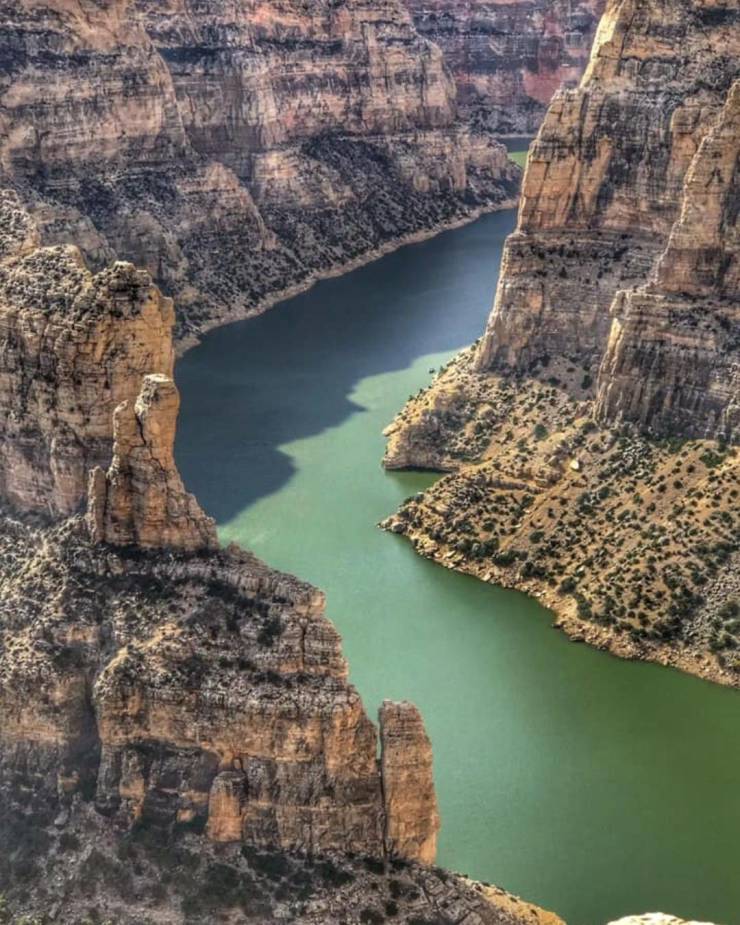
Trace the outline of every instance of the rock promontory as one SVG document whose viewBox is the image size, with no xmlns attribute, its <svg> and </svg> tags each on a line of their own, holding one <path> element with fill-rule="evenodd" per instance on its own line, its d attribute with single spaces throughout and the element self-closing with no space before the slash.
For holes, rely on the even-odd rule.
<svg viewBox="0 0 740 925">
<path fill-rule="evenodd" d="M 66 925 L 94 916 L 130 925 L 144 921 L 199 922 L 227 915 L 233 921 L 287 921 L 315 925 L 328 921 L 437 918 L 450 907 L 486 925 L 563 925 L 558 918 L 508 894 L 433 867 L 439 819 L 432 772 L 432 751 L 420 714 L 412 704 L 384 702 L 376 728 L 349 678 L 339 635 L 324 613 L 324 594 L 298 579 L 274 570 L 237 547 L 219 548 L 214 525 L 183 486 L 173 454 L 179 396 L 171 376 L 173 308 L 145 274 L 121 263 L 93 277 L 73 248 L 39 249 L 36 228 L 13 195 L 0 195 L 0 243 L 3 249 L 3 371 L 0 413 L 5 424 L 0 520 L 0 844 L 1 917 L 15 923 L 47 912 Z M 58 479 L 70 445 L 75 448 L 73 478 Z M 72 513 L 90 476 L 88 514 Z M 27 459 L 20 493 L 11 454 Z"/>
<path fill-rule="evenodd" d="M 387 526 L 408 536 L 422 554 L 486 580 L 530 592 L 556 612 L 558 625 L 574 637 L 626 657 L 656 660 L 732 686 L 740 686 L 740 553 L 737 512 L 740 385 L 739 237 L 738 230 L 740 9 L 723 1 L 609 0 L 582 84 L 556 94 L 529 157 L 517 229 L 506 245 L 494 306 L 483 339 L 444 368 L 429 389 L 410 402 L 388 430 L 387 466 L 436 468 L 451 473 L 419 498 L 408 501 Z"/>
</svg>

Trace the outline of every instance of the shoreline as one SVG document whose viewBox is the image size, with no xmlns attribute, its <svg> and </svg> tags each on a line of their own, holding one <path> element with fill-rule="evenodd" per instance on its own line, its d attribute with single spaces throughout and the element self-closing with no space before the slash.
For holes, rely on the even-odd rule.
<svg viewBox="0 0 740 925">
<path fill-rule="evenodd" d="M 444 568 L 473 578 L 487 584 L 524 594 L 542 605 L 552 616 L 551 628 L 561 631 L 574 643 L 582 643 L 626 661 L 638 661 L 657 664 L 730 689 L 740 690 L 740 682 L 728 672 L 706 657 L 687 650 L 678 650 L 666 644 L 649 645 L 634 642 L 609 628 L 595 625 L 578 617 L 573 606 L 562 606 L 567 602 L 551 589 L 544 589 L 534 581 L 508 581 L 500 569 L 495 576 L 485 577 L 496 567 L 488 564 L 485 569 L 466 559 L 459 553 L 449 548 L 442 548 L 435 552 L 422 549 L 422 538 L 411 532 L 400 534 L 410 543 L 416 554 Z M 378 526 L 390 533 L 395 514 Z"/>
<path fill-rule="evenodd" d="M 209 320 L 195 333 L 188 334 L 175 342 L 176 358 L 180 358 L 201 343 L 203 337 L 211 331 L 226 325 L 255 318 L 278 305 L 310 290 L 318 283 L 343 276 L 372 263 L 407 246 L 422 243 L 446 232 L 458 229 L 476 221 L 486 215 L 518 208 L 519 200 L 518 196 L 491 207 L 481 207 L 448 222 L 392 239 L 345 263 L 320 272 L 312 272 L 303 280 L 267 296 L 250 309 L 238 308 L 226 310 L 224 314 Z"/>
</svg>

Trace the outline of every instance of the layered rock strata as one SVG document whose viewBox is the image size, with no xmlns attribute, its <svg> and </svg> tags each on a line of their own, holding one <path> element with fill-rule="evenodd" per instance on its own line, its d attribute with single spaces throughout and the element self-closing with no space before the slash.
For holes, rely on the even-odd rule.
<svg viewBox="0 0 740 925">
<path fill-rule="evenodd" d="M 600 373 L 596 415 L 607 422 L 632 422 L 658 436 L 684 435 L 696 438 L 717 436 L 727 441 L 740 441 L 740 168 L 740 81 L 736 82 L 717 121 L 701 144 L 687 175 L 681 213 L 649 284 L 637 290 L 617 294 L 612 310 L 615 319 Z"/>
<path fill-rule="evenodd" d="M 418 709 L 409 702 L 395 703 L 386 701 L 381 708 L 379 717 L 382 764 L 383 795 L 386 812 L 386 847 L 393 855 L 412 856 L 431 864 L 436 855 L 436 842 L 439 820 L 433 778 L 431 745 Z"/>
<path fill-rule="evenodd" d="M 95 275 L 89 272 L 76 246 L 38 247 L 38 230 L 13 193 L 0 193 L 0 388 L 0 495 L 16 508 L 59 515 L 74 513 L 85 496 L 88 470 L 95 465 L 108 465 L 112 454 L 112 411 L 120 402 L 136 398 L 143 376 L 148 372 L 172 373 L 173 355 L 171 333 L 175 317 L 171 301 L 162 297 L 147 274 L 120 262 Z"/>
<path fill-rule="evenodd" d="M 740 10 L 723 1 L 678 0 L 674 3 L 610 0 L 599 26 L 591 59 L 580 88 L 556 94 L 530 153 L 517 230 L 507 245 L 495 306 L 478 355 L 478 369 L 527 371 L 549 356 L 572 356 L 598 367 L 611 329 L 610 307 L 617 291 L 645 283 L 656 256 L 663 250 L 681 209 L 684 178 L 701 144 L 727 100 L 740 61 Z"/>
<path fill-rule="evenodd" d="M 180 399 L 174 382 L 163 375 L 150 375 L 144 378 L 142 390 L 134 405 L 126 401 L 115 410 L 113 462 L 106 474 L 100 467 L 91 471 L 88 496 L 88 524 L 93 541 L 120 546 L 135 546 L 147 549 L 167 548 L 194 551 L 217 548 L 216 523 L 204 514 L 194 497 L 186 492 L 174 460 L 175 431 Z"/>
<path fill-rule="evenodd" d="M 439 45 L 457 84 L 459 109 L 476 131 L 505 135 L 533 135 L 538 130 L 552 96 L 564 85 L 577 83 L 585 69 L 599 18 L 605 6 L 605 0 L 526 0 L 514 4 L 506 0 L 475 0 L 463 3 L 452 0 L 406 0 L 419 33 Z"/>
<path fill-rule="evenodd" d="M 437 47 L 419 36 L 400 0 L 345 2 L 218 2 L 115 0 L 99 6 L 85 0 L 1 3 L 0 176 L 17 189 L 40 223 L 44 243 L 77 242 L 94 271 L 120 257 L 146 269 L 166 292 L 177 297 L 182 335 L 258 308 L 284 294 L 408 240 L 490 209 L 514 203 L 520 174 L 497 142 L 473 132 L 457 115 L 455 86 Z"/>
<path fill-rule="evenodd" d="M 735 499 L 740 479 L 737 452 L 740 375 L 738 293 L 738 76 L 740 13 L 736 5 L 685 0 L 670 4 L 611 0 L 602 21 L 589 68 L 579 90 L 564 92 L 553 101 L 528 164 L 518 230 L 507 243 L 494 307 L 484 339 L 442 371 L 431 387 L 406 407 L 388 431 L 387 466 L 437 468 L 455 473 L 406 505 L 387 525 L 410 538 L 421 553 L 487 580 L 529 591 L 557 612 L 559 624 L 572 635 L 625 656 L 656 660 L 730 685 L 740 684 L 740 562 Z"/>
</svg>

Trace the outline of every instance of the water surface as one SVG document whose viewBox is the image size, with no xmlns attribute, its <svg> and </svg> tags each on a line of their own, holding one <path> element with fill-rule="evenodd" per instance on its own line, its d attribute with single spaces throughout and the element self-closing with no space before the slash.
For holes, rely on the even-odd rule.
<svg viewBox="0 0 740 925">
<path fill-rule="evenodd" d="M 258 318 L 214 331 L 179 363 L 177 374 L 183 398 L 177 453 L 185 481 L 219 522 L 223 540 L 237 540 L 271 563 L 316 583 L 328 593 L 328 613 L 342 632 L 353 678 L 373 714 L 384 697 L 413 699 L 423 711 L 434 746 L 436 778 L 443 822 L 439 863 L 501 885 L 558 912 L 572 925 L 600 925 L 625 914 L 660 909 L 686 917 L 733 925 L 740 923 L 740 695 L 657 666 L 627 663 L 570 642 L 550 627 L 548 614 L 532 600 L 447 571 L 416 556 L 403 539 L 380 532 L 374 525 L 434 476 L 382 472 L 383 429 L 408 396 L 429 381 L 429 372 L 482 333 L 494 290 L 503 240 L 514 224 L 514 213 L 502 213 L 391 255 L 346 277 L 325 282 Z"/>
</svg>

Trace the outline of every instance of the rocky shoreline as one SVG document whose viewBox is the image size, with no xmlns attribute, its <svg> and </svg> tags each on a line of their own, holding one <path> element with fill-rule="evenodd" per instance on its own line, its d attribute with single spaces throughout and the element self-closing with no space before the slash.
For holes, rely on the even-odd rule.
<svg viewBox="0 0 740 925">
<path fill-rule="evenodd" d="M 332 269 L 309 276 L 306 280 L 263 298 L 255 307 L 247 309 L 240 307 L 222 314 L 200 327 L 198 334 L 189 334 L 176 340 L 176 355 L 181 356 L 198 345 L 205 334 L 222 326 L 256 317 L 280 304 L 310 290 L 320 282 L 340 277 L 373 263 L 378 260 L 407 246 L 422 243 L 444 233 L 463 227 L 476 221 L 485 215 L 517 208 L 519 198 L 512 198 L 501 203 L 475 209 L 467 214 L 456 218 L 430 229 L 424 229 L 385 243 L 384 245 Z"/>
</svg>

